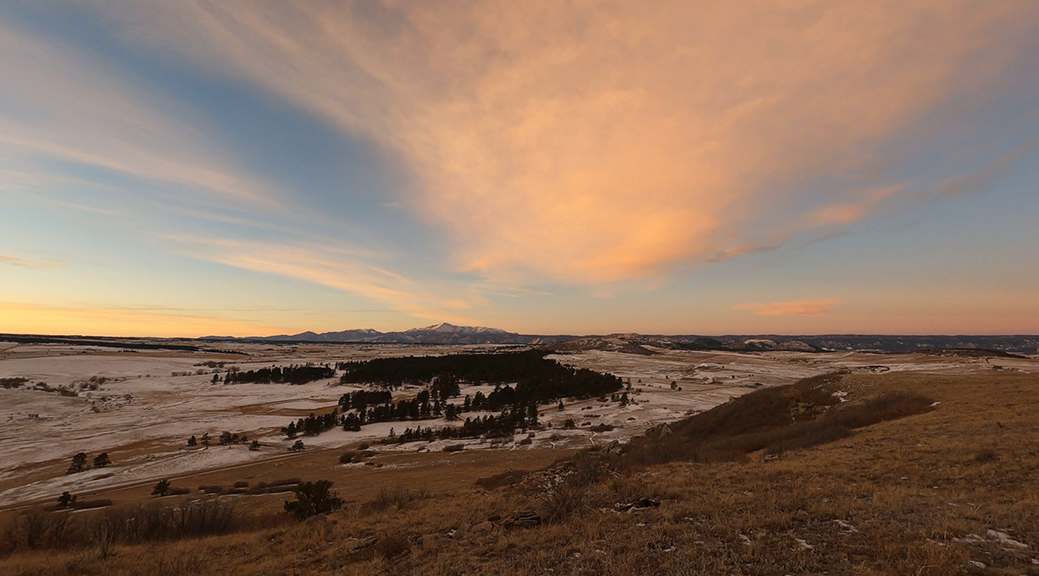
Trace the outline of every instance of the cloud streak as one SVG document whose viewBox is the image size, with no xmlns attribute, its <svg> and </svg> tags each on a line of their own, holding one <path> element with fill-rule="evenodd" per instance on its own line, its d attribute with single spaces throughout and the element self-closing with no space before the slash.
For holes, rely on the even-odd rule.
<svg viewBox="0 0 1039 576">
<path fill-rule="evenodd" d="M 32 269 L 49 269 L 62 268 L 62 265 L 50 262 L 24 259 L 4 254 L 0 254 L 0 265 L 8 265 Z"/>
<path fill-rule="evenodd" d="M 733 310 L 744 311 L 750 311 L 760 316 L 786 316 L 819 315 L 828 313 L 833 306 L 840 302 L 840 298 L 794 301 L 768 303 L 742 304 L 735 306 Z"/>
</svg>

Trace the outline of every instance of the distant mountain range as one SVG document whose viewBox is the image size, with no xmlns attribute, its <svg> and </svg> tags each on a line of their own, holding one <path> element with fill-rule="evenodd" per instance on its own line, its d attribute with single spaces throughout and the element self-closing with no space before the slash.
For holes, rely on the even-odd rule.
<svg viewBox="0 0 1039 576">
<path fill-rule="evenodd" d="M 524 335 L 495 328 L 464 326 L 441 323 L 397 332 L 382 332 L 372 329 L 360 329 L 321 333 L 305 332 L 297 334 L 242 338 L 210 336 L 201 340 L 237 340 L 271 342 L 442 344 L 495 344 L 544 345 L 563 351 L 589 349 L 611 350 L 643 354 L 652 353 L 651 348 L 755 352 L 759 351 L 858 351 L 884 353 L 902 353 L 920 350 L 988 350 L 1002 353 L 1023 354 L 1039 354 L 1039 335 L 989 336 L 817 335 L 813 336 L 737 335 L 707 337 L 696 335 L 654 336 L 629 333 L 603 336 L 545 335 Z"/>
<path fill-rule="evenodd" d="M 233 338 L 229 337 L 204 337 L 203 340 L 241 340 L 274 342 L 369 343 L 444 344 L 504 344 L 533 345 L 570 340 L 576 336 L 553 336 L 523 335 L 495 328 L 464 326 L 459 326 L 447 323 L 441 323 L 434 325 L 397 332 L 382 332 L 372 329 L 358 329 L 335 332 L 316 333 L 309 331 L 292 335 L 280 335 L 264 337 Z"/>
</svg>

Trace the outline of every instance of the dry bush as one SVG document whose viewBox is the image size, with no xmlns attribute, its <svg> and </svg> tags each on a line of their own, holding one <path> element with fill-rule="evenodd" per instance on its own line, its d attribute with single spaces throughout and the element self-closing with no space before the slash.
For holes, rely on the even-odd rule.
<svg viewBox="0 0 1039 576">
<path fill-rule="evenodd" d="M 111 508 L 102 512 L 74 514 L 70 511 L 47 512 L 40 508 L 31 510 L 16 517 L 6 530 L 5 547 L 8 551 L 43 549 L 66 549 L 93 545 L 130 544 L 153 541 L 162 541 L 227 533 L 239 527 L 239 516 L 232 505 L 215 499 L 184 501 L 172 506 L 153 502 L 146 504 Z"/>
<path fill-rule="evenodd" d="M 384 511 L 392 507 L 397 510 L 404 510 L 416 497 L 411 491 L 402 487 L 398 486 L 391 489 L 385 487 L 381 488 L 379 494 L 372 500 L 362 505 L 362 512 L 371 513 Z"/>
<path fill-rule="evenodd" d="M 522 480 L 530 472 L 523 470 L 508 470 L 491 476 L 478 479 L 474 482 L 475 486 L 486 490 L 490 490 L 501 487 L 514 485 Z"/>
<path fill-rule="evenodd" d="M 410 551 L 411 544 L 406 533 L 399 531 L 390 531 L 380 535 L 376 543 L 373 547 L 373 553 L 387 560 L 391 560 Z"/>
</svg>

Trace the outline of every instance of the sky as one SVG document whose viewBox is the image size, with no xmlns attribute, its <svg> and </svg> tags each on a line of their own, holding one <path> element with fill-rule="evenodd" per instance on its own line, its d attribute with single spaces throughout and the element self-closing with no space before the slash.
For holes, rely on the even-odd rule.
<svg viewBox="0 0 1039 576">
<path fill-rule="evenodd" d="M 538 334 L 823 334 L 1036 334 L 1039 327 L 1039 4 L 1031 0 L 652 2 L 567 2 L 180 0 L 0 1 L 0 332 L 142 336 L 260 335 L 367 328 L 390 331 L 443 322 Z"/>
</svg>

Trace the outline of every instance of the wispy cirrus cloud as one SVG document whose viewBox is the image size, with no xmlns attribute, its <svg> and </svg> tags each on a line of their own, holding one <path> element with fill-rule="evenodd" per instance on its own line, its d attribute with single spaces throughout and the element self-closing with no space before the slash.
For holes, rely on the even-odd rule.
<svg viewBox="0 0 1039 576">
<path fill-rule="evenodd" d="M 388 269 L 385 264 L 386 256 L 371 252 L 341 249 L 309 243 L 254 241 L 226 238 L 170 236 L 163 237 L 171 249 L 200 259 L 252 271 L 289 277 L 357 294 L 396 310 L 421 318 L 438 319 L 455 322 L 472 323 L 474 319 L 464 314 L 480 296 L 464 288 L 446 289 L 436 281 L 422 282 Z"/>
<path fill-rule="evenodd" d="M 962 101 L 983 101 L 980 91 L 1034 43 L 1029 24 L 1039 17 L 1039 6 L 1027 0 L 980 4 L 971 0 L 938 0 L 907 5 L 893 0 L 867 3 L 663 2 L 652 6 L 596 3 L 449 4 L 370 2 L 184 2 L 172 4 L 104 3 L 99 7 L 124 28 L 128 39 L 187 56 L 193 63 L 244 78 L 334 122 L 346 132 L 362 134 L 401 154 L 421 185 L 416 195 L 401 199 L 410 211 L 446 228 L 454 243 L 452 266 L 512 285 L 551 282 L 593 284 L 656 276 L 685 262 L 718 259 L 773 247 L 775 238 L 788 239 L 815 228 L 848 226 L 895 202 L 901 191 L 888 181 L 843 184 L 840 189 L 799 186 L 801 180 L 865 172 L 887 140 L 917 128 L 937 107 L 960 94 L 972 94 Z M 957 114 L 949 120 L 969 124 L 969 115 Z"/>
<path fill-rule="evenodd" d="M 124 72 L 57 38 L 31 34 L 0 22 L 0 76 L 5 78 L 5 91 L 0 101 L 0 169 L 9 174 L 20 174 L 19 181 L 31 183 L 35 180 L 54 181 L 62 177 L 55 163 L 84 166 L 152 184 L 151 189 L 136 195 L 160 194 L 161 185 L 177 186 L 176 201 L 206 205 L 235 204 L 269 209 L 278 207 L 277 192 L 269 185 L 234 166 L 208 138 L 176 112 L 163 110 L 164 96 L 137 87 Z"/>
<path fill-rule="evenodd" d="M 750 311 L 761 316 L 785 316 L 808 315 L 820 315 L 829 312 L 832 307 L 841 301 L 837 298 L 826 299 L 806 300 L 768 303 L 740 304 L 734 307 L 734 310 L 743 311 Z"/>
</svg>

